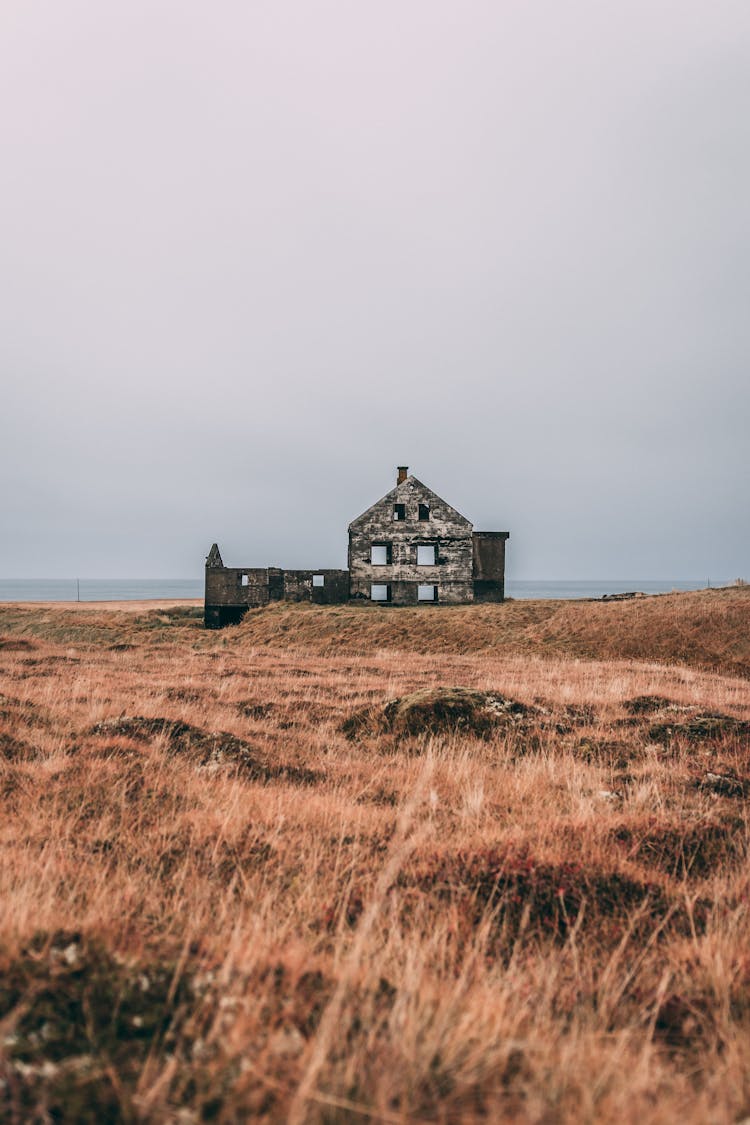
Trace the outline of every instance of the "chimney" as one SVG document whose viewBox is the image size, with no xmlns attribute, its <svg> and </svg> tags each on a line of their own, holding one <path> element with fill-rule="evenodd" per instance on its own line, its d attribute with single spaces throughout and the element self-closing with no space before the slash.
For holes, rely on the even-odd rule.
<svg viewBox="0 0 750 1125">
<path fill-rule="evenodd" d="M 408 472 L 408 466 L 398 466 L 397 486 L 405 482 L 407 478 Z"/>
</svg>

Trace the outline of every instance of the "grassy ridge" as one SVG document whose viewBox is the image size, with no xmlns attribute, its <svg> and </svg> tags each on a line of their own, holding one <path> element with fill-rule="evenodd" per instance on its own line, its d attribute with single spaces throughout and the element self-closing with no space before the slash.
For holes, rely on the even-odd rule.
<svg viewBox="0 0 750 1125">
<path fill-rule="evenodd" d="M 561 653 L 593 658 L 639 659 L 682 662 L 708 668 L 721 668 L 743 674 L 750 672 L 750 588 L 739 587 L 660 596 L 621 602 L 513 601 L 500 605 L 385 609 L 370 606 L 318 607 L 278 605 L 251 613 L 238 629 L 245 643 L 286 647 L 291 643 L 321 651 L 352 651 L 402 650 L 423 653 L 462 653 L 512 651 L 543 654 Z"/>
<path fill-rule="evenodd" d="M 198 606 L 158 608 L 135 612 L 127 608 L 73 608 L 0 605 L 0 630 L 65 642 L 107 642 L 116 633 L 120 642 L 174 639 L 176 628 L 195 645 L 227 643 L 287 649 L 291 646 L 322 653 L 343 652 L 365 654 L 380 651 L 401 651 L 428 654 L 496 653 L 511 652 L 544 655 L 562 654 L 595 659 L 631 659 L 681 663 L 743 675 L 750 674 L 750 587 L 733 587 L 607 603 L 592 601 L 510 601 L 502 605 L 414 608 L 389 608 L 353 605 L 326 607 L 280 603 L 249 613 L 242 624 L 217 634 L 205 634 L 201 626 L 202 614 Z"/>
<path fill-rule="evenodd" d="M 750 599 L 742 589 L 618 603 L 532 603 L 380 612 L 369 607 L 274 606 L 221 633 L 204 632 L 196 608 L 137 610 L 0 606 L 0 1025 L 0 1116 L 7 1120 L 144 1121 L 516 1121 L 737 1122 L 750 1110 L 750 934 L 747 803 L 750 798 L 750 687 L 747 676 Z"/>
</svg>

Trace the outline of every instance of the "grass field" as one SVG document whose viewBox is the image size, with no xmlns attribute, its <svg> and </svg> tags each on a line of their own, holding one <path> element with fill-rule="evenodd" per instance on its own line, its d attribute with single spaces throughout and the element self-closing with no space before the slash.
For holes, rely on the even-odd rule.
<svg viewBox="0 0 750 1125">
<path fill-rule="evenodd" d="M 739 1122 L 750 1116 L 750 877 L 747 864 L 750 785 L 750 589 L 737 587 L 617 603 L 509 602 L 504 605 L 411 610 L 280 605 L 252 612 L 239 627 L 206 633 L 198 606 L 0 605 L 0 1119 L 26 1121 L 290 1121 Z"/>
</svg>

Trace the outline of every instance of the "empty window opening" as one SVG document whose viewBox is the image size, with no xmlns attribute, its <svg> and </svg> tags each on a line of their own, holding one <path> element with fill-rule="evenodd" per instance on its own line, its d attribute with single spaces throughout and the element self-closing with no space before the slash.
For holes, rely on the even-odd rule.
<svg viewBox="0 0 750 1125">
<path fill-rule="evenodd" d="M 417 545 L 417 565 L 422 566 L 431 566 L 436 564 L 436 547 L 433 545 Z"/>
<path fill-rule="evenodd" d="M 404 521 L 406 518 L 406 505 L 402 503 L 396 503 L 394 506 L 394 516 L 393 514 L 394 521 Z"/>
<path fill-rule="evenodd" d="M 391 595 L 390 586 L 386 584 L 371 584 L 371 601 L 386 602 L 390 601 Z"/>
<path fill-rule="evenodd" d="M 249 582 L 249 575 L 244 572 L 241 576 L 241 585 L 244 587 L 248 586 Z"/>
<path fill-rule="evenodd" d="M 312 578 L 312 583 L 313 587 L 324 587 L 325 582 L 324 575 L 320 574 L 315 574 Z"/>
<path fill-rule="evenodd" d="M 418 602 L 436 602 L 438 599 L 438 589 L 437 585 L 425 584 L 418 584 Z"/>
<path fill-rule="evenodd" d="M 372 565 L 388 565 L 391 561 L 391 549 L 390 544 L 385 544 L 373 543 L 371 546 L 371 554 L 370 561 Z"/>
<path fill-rule="evenodd" d="M 430 516 L 430 509 L 428 504 L 424 503 L 419 503 L 418 512 L 418 517 L 420 521 L 425 521 L 429 520 Z"/>
</svg>

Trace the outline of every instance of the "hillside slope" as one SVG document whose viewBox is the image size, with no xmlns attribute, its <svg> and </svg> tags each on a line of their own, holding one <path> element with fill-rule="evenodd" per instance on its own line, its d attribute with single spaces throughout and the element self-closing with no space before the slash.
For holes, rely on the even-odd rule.
<svg viewBox="0 0 750 1125">
<path fill-rule="evenodd" d="M 360 653 L 382 650 L 410 651 L 423 654 L 495 652 L 550 653 L 592 658 L 638 659 L 687 664 L 746 675 L 750 672 L 750 589 L 742 587 L 659 596 L 623 602 L 565 601 L 509 601 L 502 605 L 385 609 L 369 606 L 319 607 L 281 604 L 251 613 L 235 631 L 244 644 L 286 646 L 293 645 L 324 652 L 342 651 Z"/>
<path fill-rule="evenodd" d="M 136 609 L 127 603 L 67 605 L 0 604 L 0 633 L 31 636 L 61 643 L 99 644 L 115 637 L 118 642 L 160 644 L 178 639 L 198 647 L 298 648 L 317 653 L 366 655 L 379 651 L 433 654 L 516 653 L 526 655 L 565 655 L 587 659 L 631 659 L 681 664 L 743 676 L 750 674 L 750 588 L 744 586 L 650 597 L 625 602 L 569 601 L 509 601 L 501 605 L 443 606 L 416 608 L 387 608 L 368 605 L 321 606 L 281 603 L 250 612 L 240 625 L 216 632 L 203 629 L 201 608 L 195 603 L 149 607 L 143 603 Z"/>
<path fill-rule="evenodd" d="M 731 1123 L 747 1119 L 750 1062 L 750 818 L 750 680 L 674 661 L 747 662 L 749 597 L 728 591 L 623 604 L 529 603 L 406 611 L 361 607 L 274 606 L 223 632 L 205 631 L 198 607 L 0 606 L 0 1023 L 0 1120 L 14 1121 L 331 1123 L 348 1121 L 640 1125 Z M 618 657 L 629 647 L 649 659 L 578 659 L 574 651 L 597 648 Z"/>
</svg>

